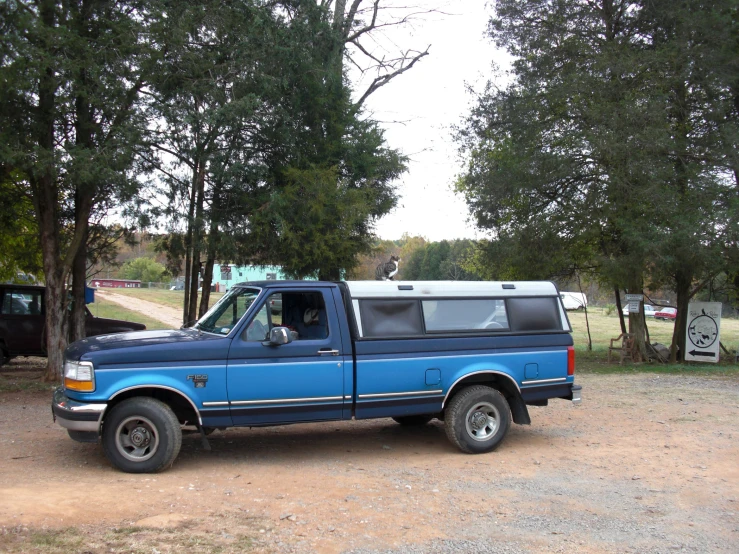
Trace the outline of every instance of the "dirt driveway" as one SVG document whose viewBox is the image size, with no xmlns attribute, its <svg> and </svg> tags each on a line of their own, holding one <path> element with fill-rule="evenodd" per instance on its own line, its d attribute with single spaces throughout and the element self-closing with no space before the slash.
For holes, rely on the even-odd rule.
<svg viewBox="0 0 739 554">
<path fill-rule="evenodd" d="M 103 299 L 108 300 L 129 309 L 148 316 L 164 323 L 174 329 L 178 329 L 182 324 L 182 311 L 174 308 L 134 297 L 115 293 L 108 290 L 97 289 L 96 293 L 100 295 Z"/>
<path fill-rule="evenodd" d="M 417 429 L 399 427 L 391 419 L 220 431 L 211 436 L 212 452 L 203 451 L 198 435 L 186 435 L 180 456 L 170 470 L 156 475 L 130 475 L 111 469 L 99 446 L 75 443 L 51 419 L 48 393 L 0 393 L 0 550 L 15 552 L 312 552 L 481 552 L 504 553 L 553 552 L 716 552 L 737 553 L 739 533 L 739 379 L 639 374 L 624 376 L 580 376 L 585 400 L 580 407 L 558 400 L 546 408 L 531 408 L 532 426 L 515 426 L 497 452 L 475 456 L 458 453 L 447 440 L 439 421 Z"/>
</svg>

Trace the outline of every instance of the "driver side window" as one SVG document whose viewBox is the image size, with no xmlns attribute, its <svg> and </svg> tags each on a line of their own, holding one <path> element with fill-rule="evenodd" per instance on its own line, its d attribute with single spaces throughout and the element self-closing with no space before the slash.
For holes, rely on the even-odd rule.
<svg viewBox="0 0 739 554">
<path fill-rule="evenodd" d="M 270 329 L 275 326 L 283 326 L 288 328 L 293 340 L 324 340 L 328 338 L 329 332 L 325 303 L 321 292 L 315 291 L 284 291 L 271 294 L 267 299 L 257 314 L 249 324 L 246 331 L 245 340 L 250 341 L 268 341 Z"/>
</svg>

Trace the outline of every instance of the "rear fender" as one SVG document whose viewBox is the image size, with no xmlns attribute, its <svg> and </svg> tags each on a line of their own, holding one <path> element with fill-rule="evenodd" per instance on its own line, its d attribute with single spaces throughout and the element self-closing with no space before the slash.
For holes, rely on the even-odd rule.
<svg viewBox="0 0 739 554">
<path fill-rule="evenodd" d="M 525 403 L 521 395 L 519 387 L 514 378 L 504 371 L 499 369 L 484 369 L 471 372 L 458 377 L 449 389 L 442 405 L 442 409 L 445 407 L 451 398 L 463 389 L 474 384 L 481 384 L 494 388 L 503 394 L 507 401 L 510 407 L 513 421 L 518 424 L 530 424 L 531 420 Z"/>
</svg>

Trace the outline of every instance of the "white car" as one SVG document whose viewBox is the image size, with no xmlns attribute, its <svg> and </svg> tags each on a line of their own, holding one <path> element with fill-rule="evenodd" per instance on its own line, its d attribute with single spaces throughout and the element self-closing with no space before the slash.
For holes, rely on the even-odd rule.
<svg viewBox="0 0 739 554">
<path fill-rule="evenodd" d="M 655 313 L 659 310 L 653 306 L 648 304 L 644 304 L 644 312 L 646 317 L 654 317 Z M 623 315 L 628 316 L 629 314 L 629 310 L 628 305 L 624 307 L 622 311 Z"/>
<path fill-rule="evenodd" d="M 582 293 L 572 292 L 567 292 L 563 291 L 560 294 L 564 308 L 567 310 L 581 310 L 585 308 L 588 304 L 586 295 Z"/>
</svg>

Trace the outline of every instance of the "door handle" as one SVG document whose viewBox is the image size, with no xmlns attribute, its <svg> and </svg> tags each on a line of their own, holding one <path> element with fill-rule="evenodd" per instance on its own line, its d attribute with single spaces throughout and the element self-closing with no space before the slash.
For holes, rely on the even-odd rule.
<svg viewBox="0 0 739 554">
<path fill-rule="evenodd" d="M 322 356 L 327 355 L 337 356 L 339 355 L 339 351 L 338 350 L 328 349 L 322 349 L 318 351 L 318 354 Z"/>
</svg>

